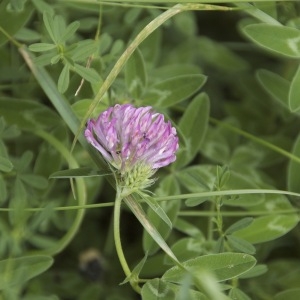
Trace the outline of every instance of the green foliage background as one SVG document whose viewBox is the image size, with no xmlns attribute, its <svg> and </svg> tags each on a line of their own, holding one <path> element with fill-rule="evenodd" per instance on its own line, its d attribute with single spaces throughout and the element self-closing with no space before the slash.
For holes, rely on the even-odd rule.
<svg viewBox="0 0 300 300">
<path fill-rule="evenodd" d="M 216 1 L 154 1 L 38 0 L 1 0 L 0 5 L 0 294 L 0 299 L 125 299 L 240 299 L 300 299 L 300 237 L 299 230 L 300 162 L 299 116 L 300 106 L 300 1 Z M 113 236 L 113 208 L 115 197 L 114 183 L 105 162 L 85 141 L 82 134 L 87 119 L 115 104 L 128 102 L 138 106 L 149 105 L 172 121 L 180 137 L 180 148 L 176 162 L 156 173 L 157 180 L 152 189 L 152 206 L 148 207 L 138 196 L 125 200 L 120 221 L 123 249 L 133 274 L 126 279 L 116 254 Z M 138 283 L 140 296 L 128 283 Z M 154 213 L 153 206 L 164 211 L 166 215 Z M 172 228 L 168 227 L 166 220 L 172 221 Z M 174 257 L 182 264 L 174 265 Z"/>
</svg>

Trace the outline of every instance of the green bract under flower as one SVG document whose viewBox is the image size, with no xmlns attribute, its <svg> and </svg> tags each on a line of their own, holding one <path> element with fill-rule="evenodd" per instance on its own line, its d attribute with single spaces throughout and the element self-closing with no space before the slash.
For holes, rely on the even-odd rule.
<svg viewBox="0 0 300 300">
<path fill-rule="evenodd" d="M 155 173 L 158 168 L 168 165 L 176 160 L 176 152 L 178 148 L 178 139 L 175 128 L 171 125 L 170 121 L 165 122 L 163 115 L 152 111 L 151 106 L 136 108 L 130 104 L 118 105 L 118 104 L 101 113 L 98 118 L 89 120 L 85 133 L 88 142 L 92 144 L 114 168 L 118 170 L 122 182 L 125 186 L 135 188 L 144 188 L 150 185 L 154 181 L 149 178 Z"/>
</svg>

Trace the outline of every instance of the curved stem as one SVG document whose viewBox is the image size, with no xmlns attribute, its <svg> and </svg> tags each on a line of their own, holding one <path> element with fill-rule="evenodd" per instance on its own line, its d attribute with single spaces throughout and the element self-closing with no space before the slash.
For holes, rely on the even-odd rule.
<svg viewBox="0 0 300 300">
<path fill-rule="evenodd" d="M 127 278 L 130 278 L 131 274 L 132 274 L 130 269 L 127 263 L 122 247 L 120 233 L 120 218 L 121 214 L 122 194 L 119 189 L 120 188 L 117 188 L 116 201 L 115 200 L 114 211 L 114 235 L 115 245 L 118 257 L 124 272 Z M 141 293 L 140 288 L 137 283 L 130 280 L 130 283 L 133 289 L 138 293 Z"/>
</svg>

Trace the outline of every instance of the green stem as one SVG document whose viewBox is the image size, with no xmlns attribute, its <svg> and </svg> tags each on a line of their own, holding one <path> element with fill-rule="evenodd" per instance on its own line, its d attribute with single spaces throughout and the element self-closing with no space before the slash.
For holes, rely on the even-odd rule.
<svg viewBox="0 0 300 300">
<path fill-rule="evenodd" d="M 210 209 L 208 217 L 207 233 L 207 237 L 208 241 L 213 241 L 213 219 L 215 215 L 215 206 L 213 202 L 211 203 L 210 204 Z"/>
<path fill-rule="evenodd" d="M 217 224 L 217 228 L 220 235 L 221 237 L 223 234 L 223 220 L 221 210 L 221 200 L 222 202 L 220 195 L 218 198 L 217 196 L 216 202 L 216 206 L 217 218 L 216 216 Z"/>
<path fill-rule="evenodd" d="M 215 196 L 235 195 L 254 194 L 279 194 L 293 196 L 300 197 L 300 193 L 297 193 L 281 190 L 259 189 L 242 189 L 238 190 L 229 190 L 213 191 L 194 193 L 177 195 L 160 197 L 152 197 L 157 201 L 166 201 L 183 199 L 194 198 L 214 197 Z"/>
<path fill-rule="evenodd" d="M 300 194 L 281 190 L 246 189 L 244 190 L 229 190 L 209 192 L 194 193 L 160 197 L 153 197 L 154 200 L 158 202 L 165 201 L 176 201 L 180 199 L 195 198 L 208 197 L 220 195 L 233 195 L 256 194 L 277 194 L 293 196 L 300 197 Z M 272 211 L 223 211 L 222 214 L 224 216 L 231 216 L 236 217 L 252 215 L 266 215 L 280 213 L 287 214 L 299 212 L 299 209 L 293 209 L 287 209 Z M 53 210 L 58 211 L 74 210 L 83 209 L 101 208 L 110 207 L 114 206 L 114 202 L 108 202 L 104 203 L 89 204 L 79 205 L 58 207 L 54 207 Z M 196 210 L 190 211 L 186 210 L 179 213 L 180 216 L 216 216 L 216 211 L 194 211 Z M 41 211 L 45 208 L 41 207 L 36 208 L 25 208 L 26 211 L 35 212 Z M 7 212 L 13 210 L 10 208 L 0 208 L 0 212 Z M 134 200 L 140 203 L 145 202 L 142 200 Z"/>
<path fill-rule="evenodd" d="M 296 209 L 292 208 L 294 209 L 288 209 L 269 211 L 224 211 L 222 212 L 222 216 L 235 217 L 258 216 L 276 215 L 281 214 L 293 214 L 300 213 L 300 209 Z M 217 212 L 213 211 L 198 211 L 192 210 L 194 211 L 183 211 L 178 213 L 178 216 L 199 217 L 203 216 L 204 217 L 212 217 L 217 216 Z"/>
<path fill-rule="evenodd" d="M 0 26 L 0 32 L 2 32 L 4 36 L 5 35 L 17 48 L 21 48 L 22 46 L 22 44 L 21 44 L 16 40 L 8 33 L 6 31 L 3 27 Z"/>
<path fill-rule="evenodd" d="M 131 271 L 127 263 L 122 247 L 120 233 L 120 225 L 121 207 L 122 201 L 123 199 L 122 194 L 119 188 L 117 188 L 117 192 L 116 197 L 114 208 L 114 235 L 115 245 L 118 257 L 124 272 L 127 278 L 130 278 L 131 274 Z M 130 280 L 130 283 L 132 287 L 137 293 L 141 292 L 140 288 L 137 283 Z"/>
<path fill-rule="evenodd" d="M 246 211 L 223 211 L 222 214 L 224 216 L 234 217 L 257 216 L 262 216 L 278 214 L 291 214 L 300 213 L 300 209 L 291 208 L 293 209 L 286 209 L 270 211 L 250 211 L 252 210 Z M 114 202 L 107 202 L 109 203 L 91 204 L 74 206 L 58 207 L 53 208 L 54 211 L 64 211 L 71 210 L 88 209 L 99 208 L 110 207 L 114 206 Z M 201 216 L 206 217 L 213 217 L 217 216 L 217 212 L 214 210 L 203 210 L 199 211 L 195 210 L 189 211 L 190 210 L 185 210 L 178 213 L 178 216 L 201 217 Z M 38 212 L 43 210 L 45 208 L 26 208 L 23 210 L 30 212 Z M 8 212 L 14 210 L 11 208 L 0 208 L 0 212 Z"/>
</svg>

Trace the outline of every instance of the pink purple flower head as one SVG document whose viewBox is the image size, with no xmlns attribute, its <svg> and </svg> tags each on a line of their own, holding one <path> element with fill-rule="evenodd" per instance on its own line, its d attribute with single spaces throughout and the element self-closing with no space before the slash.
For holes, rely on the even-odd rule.
<svg viewBox="0 0 300 300">
<path fill-rule="evenodd" d="M 101 113 L 98 118 L 89 120 L 85 132 L 86 139 L 90 143 L 102 154 L 105 159 L 123 174 L 135 169 L 141 167 L 154 171 L 159 168 L 168 165 L 176 160 L 176 152 L 178 148 L 178 139 L 175 128 L 171 125 L 170 121 L 165 122 L 162 114 L 153 112 L 151 106 L 136 108 L 130 104 L 120 105 L 118 104 Z"/>
</svg>

